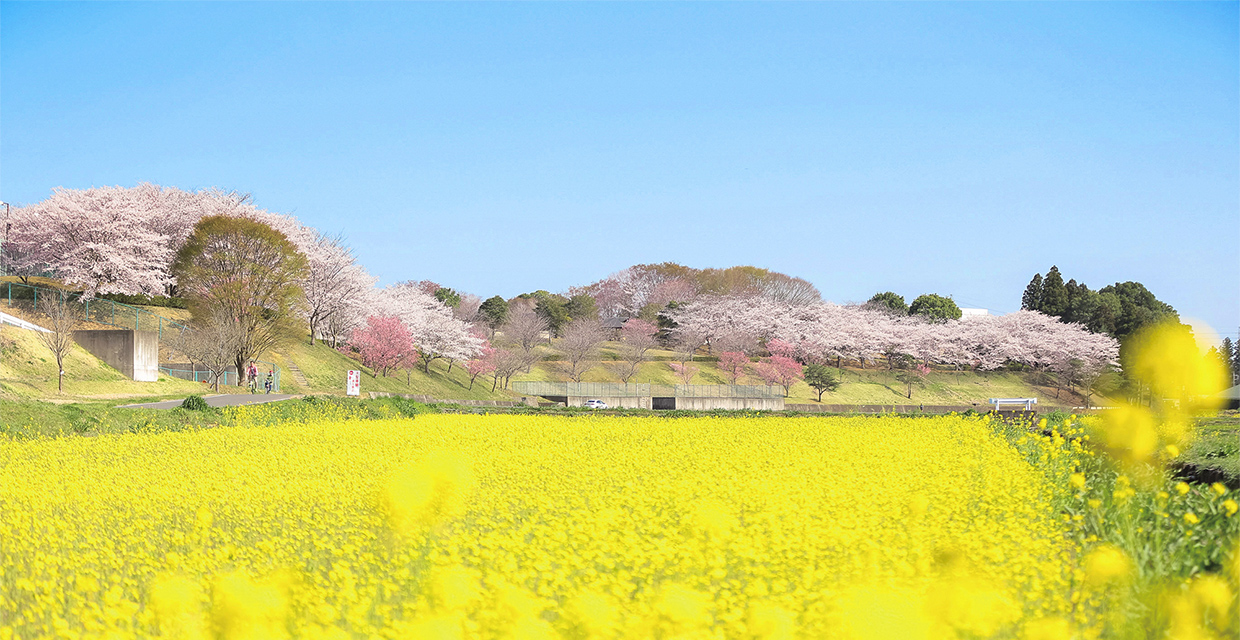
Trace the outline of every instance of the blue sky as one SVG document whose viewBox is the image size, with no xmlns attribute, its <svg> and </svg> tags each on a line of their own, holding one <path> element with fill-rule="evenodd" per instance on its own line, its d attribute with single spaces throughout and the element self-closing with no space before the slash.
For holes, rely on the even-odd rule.
<svg viewBox="0 0 1240 640">
<path fill-rule="evenodd" d="M 1179 310 L 1234 336 L 1240 321 L 1240 21 L 1236 3 L 425 4 L 403 3 L 24 3 L 0 2 L 0 199 L 21 204 L 45 199 L 53 188 L 150 182 L 190 189 L 214 186 L 251 192 L 259 205 L 347 237 L 365 265 L 385 282 L 424 278 L 485 296 L 585 284 L 631 264 L 671 260 L 698 267 L 752 264 L 807 278 L 834 302 L 861 301 L 877 291 L 950 294 L 963 305 L 1014 311 L 1029 277 L 1052 266 L 1095 288 L 1117 281 L 1138 280 Z"/>
</svg>

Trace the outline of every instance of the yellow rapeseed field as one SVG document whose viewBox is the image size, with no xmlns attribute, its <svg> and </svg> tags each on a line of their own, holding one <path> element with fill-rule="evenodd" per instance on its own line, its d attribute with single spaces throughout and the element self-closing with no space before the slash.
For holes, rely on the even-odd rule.
<svg viewBox="0 0 1240 640">
<path fill-rule="evenodd" d="M 1132 553 L 1081 533 L 1091 511 L 1135 503 L 1123 491 L 1160 491 L 1117 481 L 1121 496 L 1093 505 L 1095 477 L 1080 473 L 1088 455 L 1078 440 L 1056 433 L 1006 437 L 980 418 L 662 418 L 434 415 L 377 421 L 349 420 L 326 413 L 308 422 L 270 426 L 248 424 L 242 411 L 237 426 L 184 432 L 0 441 L 0 638 L 901 638 L 1105 638 L 1140 601 L 1117 600 L 1139 577 Z M 1198 637 L 1228 633 L 1236 576 L 1223 573 L 1179 584 L 1154 605 Z M 1193 497 L 1201 523 L 1234 533 L 1234 503 L 1223 487 L 1217 492 L 1159 492 L 1160 505 Z"/>
</svg>

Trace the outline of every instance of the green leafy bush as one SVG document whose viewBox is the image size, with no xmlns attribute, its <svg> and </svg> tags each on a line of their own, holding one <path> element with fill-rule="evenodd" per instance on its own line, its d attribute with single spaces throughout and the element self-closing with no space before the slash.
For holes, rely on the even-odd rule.
<svg viewBox="0 0 1240 640">
<path fill-rule="evenodd" d="M 210 408 L 205 401 L 202 396 L 196 395 L 191 395 L 182 402 L 181 407 L 187 410 L 200 411 L 204 411 Z"/>
</svg>

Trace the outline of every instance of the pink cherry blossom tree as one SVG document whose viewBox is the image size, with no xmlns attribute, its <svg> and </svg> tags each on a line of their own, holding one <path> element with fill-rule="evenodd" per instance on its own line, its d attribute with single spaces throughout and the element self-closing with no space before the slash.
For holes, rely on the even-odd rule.
<svg viewBox="0 0 1240 640">
<path fill-rule="evenodd" d="M 350 341 L 359 353 L 363 364 L 371 368 L 375 378 L 380 373 L 386 377 L 388 372 L 408 359 L 414 350 L 411 333 L 398 318 L 387 316 L 369 316 L 366 321 L 366 326 L 355 330 Z"/>
<path fill-rule="evenodd" d="M 679 379 L 682 380 L 685 385 L 689 385 L 694 376 L 699 372 L 700 368 L 689 363 L 669 362 L 668 365 Z"/>
<path fill-rule="evenodd" d="M 484 343 L 476 355 L 465 363 L 466 370 L 470 377 L 470 387 L 471 391 L 476 379 L 480 376 L 490 374 L 494 372 L 496 368 L 495 358 L 493 356 L 497 350 L 487 342 Z"/>
</svg>

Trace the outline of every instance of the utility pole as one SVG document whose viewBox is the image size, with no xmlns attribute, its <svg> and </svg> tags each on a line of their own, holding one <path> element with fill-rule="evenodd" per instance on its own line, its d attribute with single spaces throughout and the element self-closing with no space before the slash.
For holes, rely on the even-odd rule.
<svg viewBox="0 0 1240 640">
<path fill-rule="evenodd" d="M 8 233 L 11 228 L 11 224 L 9 221 L 10 205 L 6 202 L 0 202 L 6 209 L 4 220 L 5 220 L 5 226 L 3 240 L 0 240 L 0 277 L 4 277 L 7 276 L 7 268 L 3 250 L 7 239 Z"/>
</svg>

